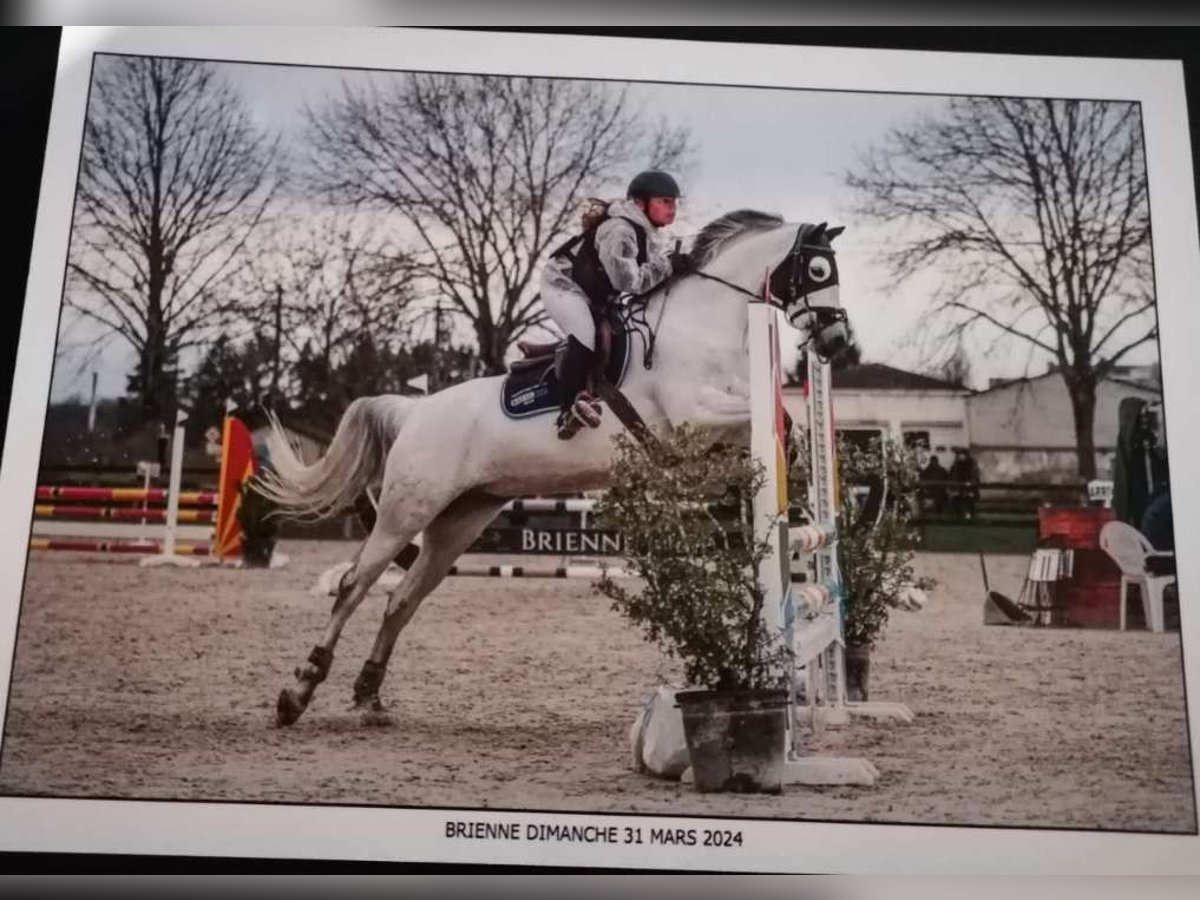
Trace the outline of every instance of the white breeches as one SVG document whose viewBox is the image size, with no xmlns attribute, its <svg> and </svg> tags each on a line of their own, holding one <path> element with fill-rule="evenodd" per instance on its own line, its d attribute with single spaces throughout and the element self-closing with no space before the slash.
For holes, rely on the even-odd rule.
<svg viewBox="0 0 1200 900">
<path fill-rule="evenodd" d="M 542 301 L 547 312 L 557 325 L 569 335 L 574 335 L 576 339 L 590 350 L 595 350 L 595 327 L 587 299 L 581 292 L 558 289 L 548 289 L 544 287 L 542 293 Z"/>
</svg>

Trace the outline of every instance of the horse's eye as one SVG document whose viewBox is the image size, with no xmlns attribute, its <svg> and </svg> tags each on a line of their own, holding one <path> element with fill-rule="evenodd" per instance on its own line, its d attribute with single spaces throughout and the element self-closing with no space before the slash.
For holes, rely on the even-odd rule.
<svg viewBox="0 0 1200 900">
<path fill-rule="evenodd" d="M 824 282 L 832 275 L 832 266 L 829 260 L 824 257 L 818 256 L 811 259 L 808 265 L 808 275 L 811 280 L 815 282 Z"/>
</svg>

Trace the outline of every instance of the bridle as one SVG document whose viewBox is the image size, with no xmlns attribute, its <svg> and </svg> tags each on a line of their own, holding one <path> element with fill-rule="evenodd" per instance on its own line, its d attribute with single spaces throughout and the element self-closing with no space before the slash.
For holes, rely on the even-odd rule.
<svg viewBox="0 0 1200 900">
<path fill-rule="evenodd" d="M 806 313 L 819 326 L 814 333 L 819 334 L 839 323 L 848 322 L 845 310 L 833 307 L 814 307 L 809 303 L 808 294 L 800 292 L 804 262 L 807 257 L 806 251 L 830 251 L 829 246 L 805 243 L 800 229 L 789 253 L 764 279 L 758 293 L 713 274 L 697 269 L 688 274 L 718 283 L 758 303 L 769 302 L 772 295 L 783 302 L 782 308 L 790 323 L 794 325 Z M 656 326 L 650 326 L 648 322 L 631 319 L 636 326 L 645 326 L 648 336 L 642 336 L 646 349 L 643 361 L 645 368 L 651 368 L 655 347 L 658 327 L 665 312 L 666 301 L 670 295 L 669 283 Z M 814 352 L 823 362 L 828 360 L 816 349 L 816 339 L 813 338 Z M 792 308 L 799 302 L 804 305 L 793 313 Z M 635 329 L 641 337 L 641 328 Z"/>
<path fill-rule="evenodd" d="M 824 307 L 813 307 L 809 302 L 807 293 L 800 292 L 804 262 L 807 256 L 806 251 L 828 251 L 829 247 L 803 242 L 799 231 L 796 240 L 788 254 L 764 280 L 759 291 L 755 292 L 720 277 L 698 269 L 691 274 L 717 283 L 746 296 L 757 302 L 764 302 L 768 296 L 774 296 L 782 301 L 787 318 L 793 325 L 804 314 L 808 314 L 821 324 L 822 329 L 847 320 L 846 311 L 840 308 Z M 799 301 L 803 307 L 793 313 L 792 309 Z"/>
</svg>

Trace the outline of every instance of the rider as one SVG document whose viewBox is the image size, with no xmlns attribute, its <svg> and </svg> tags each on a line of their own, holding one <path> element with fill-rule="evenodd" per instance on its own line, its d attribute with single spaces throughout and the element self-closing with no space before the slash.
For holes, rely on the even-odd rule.
<svg viewBox="0 0 1200 900">
<path fill-rule="evenodd" d="M 674 178 L 664 171 L 651 170 L 638 173 L 628 186 L 626 199 L 610 203 L 606 217 L 594 231 L 594 252 L 574 239 L 552 254 L 542 273 L 541 297 L 547 312 L 567 335 L 567 350 L 560 373 L 560 415 L 558 421 L 559 438 L 570 438 L 581 424 L 594 428 L 600 424 L 600 411 L 596 400 L 585 387 L 595 351 L 596 331 L 592 310 L 602 311 L 621 294 L 643 294 L 673 274 L 685 274 L 694 268 L 690 254 L 667 251 L 660 229 L 674 223 L 680 190 Z"/>
</svg>

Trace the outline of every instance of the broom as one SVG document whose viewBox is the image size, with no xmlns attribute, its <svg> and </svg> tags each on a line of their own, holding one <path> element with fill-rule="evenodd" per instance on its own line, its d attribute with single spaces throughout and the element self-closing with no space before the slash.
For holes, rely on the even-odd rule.
<svg viewBox="0 0 1200 900">
<path fill-rule="evenodd" d="M 998 624 L 1002 625 L 1027 623 L 1032 621 L 1032 617 L 1017 604 L 999 592 L 990 590 L 984 555 L 981 551 L 979 557 L 985 591 L 984 614 L 984 624 Z"/>
</svg>

